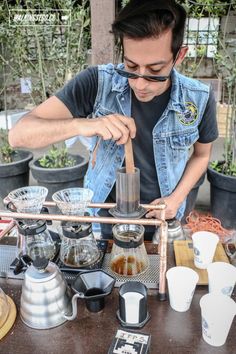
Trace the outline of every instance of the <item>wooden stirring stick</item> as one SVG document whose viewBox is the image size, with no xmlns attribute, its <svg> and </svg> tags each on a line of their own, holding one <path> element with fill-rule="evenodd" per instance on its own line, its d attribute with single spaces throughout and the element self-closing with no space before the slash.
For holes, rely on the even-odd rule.
<svg viewBox="0 0 236 354">
<path fill-rule="evenodd" d="M 134 173 L 135 171 L 134 161 L 133 154 L 132 141 L 130 137 L 129 138 L 126 144 L 125 145 L 125 159 L 126 173 Z"/>
</svg>

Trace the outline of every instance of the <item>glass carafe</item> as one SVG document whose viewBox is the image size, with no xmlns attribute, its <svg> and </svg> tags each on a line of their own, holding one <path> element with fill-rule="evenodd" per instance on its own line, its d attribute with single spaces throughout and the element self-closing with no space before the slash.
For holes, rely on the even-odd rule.
<svg viewBox="0 0 236 354">
<path fill-rule="evenodd" d="M 19 234 L 18 232 L 17 248 L 18 256 L 24 255 L 28 255 L 32 260 L 35 260 L 37 256 L 46 258 L 50 260 L 54 258 L 56 251 L 56 247 L 54 243 L 48 230 L 47 229 L 46 222 L 42 220 L 34 221 L 34 224 L 27 224 L 23 221 L 18 221 L 17 225 Z"/>
<path fill-rule="evenodd" d="M 63 222 L 60 229 L 61 241 L 60 255 L 60 259 L 66 266 L 73 267 L 82 267 L 91 266 L 99 260 L 100 256 L 100 252 L 97 246 L 96 241 L 92 232 L 92 225 L 89 223 L 74 224 L 70 222 Z"/>
<path fill-rule="evenodd" d="M 144 227 L 141 225 L 118 224 L 113 227 L 113 235 L 114 241 L 111 254 L 110 267 L 112 271 L 120 275 L 127 276 L 134 276 L 138 274 L 142 273 L 148 269 L 149 262 L 146 250 L 144 243 Z"/>
</svg>

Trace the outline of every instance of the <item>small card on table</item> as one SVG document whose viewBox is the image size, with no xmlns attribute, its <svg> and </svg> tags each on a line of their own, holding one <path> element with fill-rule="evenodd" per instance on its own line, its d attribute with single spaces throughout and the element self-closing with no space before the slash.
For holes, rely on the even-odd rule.
<svg viewBox="0 0 236 354">
<path fill-rule="evenodd" d="M 150 335 L 138 332 L 130 331 L 119 329 L 116 334 L 109 349 L 108 354 L 148 354 L 149 352 L 151 336 Z"/>
</svg>

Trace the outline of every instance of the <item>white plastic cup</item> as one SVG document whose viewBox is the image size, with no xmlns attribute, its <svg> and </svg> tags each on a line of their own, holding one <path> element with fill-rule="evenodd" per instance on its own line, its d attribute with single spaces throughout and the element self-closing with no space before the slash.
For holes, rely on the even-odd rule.
<svg viewBox="0 0 236 354">
<path fill-rule="evenodd" d="M 174 310 L 179 312 L 183 312 L 187 311 L 190 307 L 195 289 L 197 283 L 199 279 L 198 273 L 190 268 L 181 266 L 177 266 L 172 268 L 171 268 L 166 272 L 166 276 L 168 284 L 169 297 L 170 305 Z"/>
<path fill-rule="evenodd" d="M 206 269 L 208 265 L 212 262 L 215 252 L 219 239 L 219 237 L 215 234 L 211 232 L 205 231 L 201 231 L 194 233 L 192 236 L 193 243 L 194 257 L 194 263 L 197 268 L 202 269 Z"/>
<path fill-rule="evenodd" d="M 213 346 L 222 346 L 226 341 L 233 319 L 236 314 L 236 304 L 234 300 L 228 296 L 218 293 L 212 293 L 204 295 L 200 300 L 200 302 L 202 321 L 202 335 L 204 340 L 209 344 Z"/>
<path fill-rule="evenodd" d="M 207 268 L 208 275 L 209 293 L 215 292 L 219 292 L 225 295 L 231 296 L 232 293 L 236 282 L 236 268 L 232 265 L 228 263 L 224 262 L 212 262 L 214 263 L 209 264 Z"/>
</svg>

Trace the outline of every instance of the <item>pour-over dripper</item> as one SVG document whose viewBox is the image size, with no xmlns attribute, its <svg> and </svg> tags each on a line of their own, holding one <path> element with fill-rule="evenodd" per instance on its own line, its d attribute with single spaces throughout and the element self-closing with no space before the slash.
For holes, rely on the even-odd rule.
<svg viewBox="0 0 236 354">
<path fill-rule="evenodd" d="M 115 284 L 115 278 L 109 274 L 102 270 L 95 270 L 89 271 L 81 272 L 77 277 L 72 285 L 72 289 L 79 294 L 81 298 L 85 299 L 87 309 L 91 312 L 97 312 L 101 311 L 104 307 L 105 303 L 105 297 L 109 295 L 112 291 Z"/>
<path fill-rule="evenodd" d="M 27 213 L 38 214 L 40 213 L 48 193 L 48 189 L 46 187 L 40 186 L 26 186 L 28 187 L 24 187 L 11 191 L 8 195 L 8 197 L 10 201 L 17 210 L 17 212 L 23 213 Z"/>
<path fill-rule="evenodd" d="M 64 215 L 74 215 L 83 216 L 89 203 L 90 203 L 93 196 L 93 191 L 89 189 L 83 188 L 67 188 L 69 189 L 65 189 L 58 191 L 51 196 L 53 200 Z"/>
</svg>

